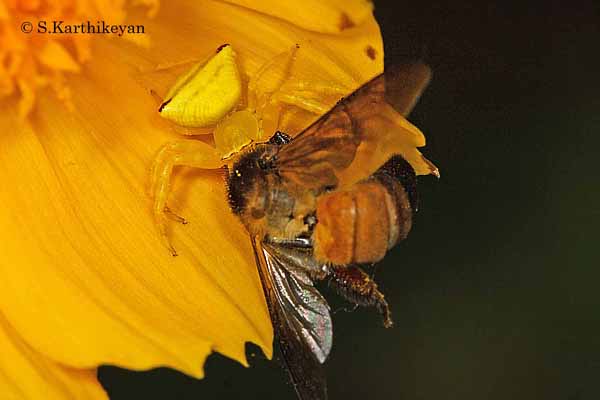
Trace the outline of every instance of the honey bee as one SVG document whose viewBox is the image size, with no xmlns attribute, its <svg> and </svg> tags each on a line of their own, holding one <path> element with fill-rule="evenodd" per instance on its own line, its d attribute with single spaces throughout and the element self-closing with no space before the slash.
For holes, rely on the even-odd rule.
<svg viewBox="0 0 600 400">
<path fill-rule="evenodd" d="M 382 316 L 385 328 L 393 324 L 388 304 L 374 281 L 361 269 L 361 265 L 376 263 L 397 243 L 406 237 L 411 228 L 413 216 L 418 207 L 416 176 L 426 174 L 439 175 L 437 168 L 417 151 L 415 147 L 424 145 L 422 134 L 402 117 L 409 113 L 430 78 L 430 69 L 422 63 L 410 63 L 393 69 L 389 69 L 337 103 L 331 110 L 294 138 L 278 131 L 265 143 L 254 144 L 242 150 L 228 168 L 227 183 L 229 205 L 248 231 L 254 248 L 257 265 L 272 321 L 286 365 L 299 398 L 304 400 L 327 399 L 326 384 L 322 368 L 332 346 L 332 323 L 328 303 L 314 286 L 315 281 L 329 279 L 332 287 L 345 299 L 357 305 L 375 307 Z"/>
<path fill-rule="evenodd" d="M 415 148 L 426 145 L 422 133 L 405 119 L 430 79 L 430 69 L 422 63 L 408 63 L 386 71 L 340 101 L 313 124 L 293 138 L 278 130 L 268 141 L 261 126 L 263 110 L 272 104 L 285 103 L 313 112 L 327 111 L 317 100 L 301 97 L 309 86 L 316 92 L 338 94 L 342 89 L 332 84 L 292 82 L 280 85 L 274 93 L 265 95 L 257 84 L 262 74 L 285 58 L 290 65 L 295 56 L 296 46 L 285 56 L 278 56 L 261 67 L 248 86 L 248 98 L 264 100 L 249 102 L 247 109 L 235 110 L 242 89 L 234 53 L 230 46 L 224 44 L 206 64 L 198 64 L 179 79 L 159 107 L 159 114 L 181 125 L 195 127 L 217 123 L 214 133 L 216 147 L 194 140 L 179 140 L 163 145 L 154 163 L 152 177 L 153 209 L 160 235 L 172 254 L 177 255 L 165 232 L 165 213 L 185 223 L 166 206 L 172 168 L 176 165 L 207 169 L 227 168 L 226 180 L 229 205 L 248 231 L 254 250 L 257 266 L 273 325 L 285 362 L 298 396 L 303 400 L 322 400 L 327 398 L 326 384 L 322 367 L 332 347 L 332 322 L 328 303 L 314 286 L 315 281 L 329 279 L 331 286 L 344 298 L 357 305 L 375 307 L 382 316 L 384 326 L 389 327 L 393 324 L 388 304 L 372 278 L 361 269 L 361 265 L 377 263 L 397 243 L 406 237 L 411 228 L 413 215 L 418 206 L 416 175 L 439 174 L 437 168 Z"/>
</svg>

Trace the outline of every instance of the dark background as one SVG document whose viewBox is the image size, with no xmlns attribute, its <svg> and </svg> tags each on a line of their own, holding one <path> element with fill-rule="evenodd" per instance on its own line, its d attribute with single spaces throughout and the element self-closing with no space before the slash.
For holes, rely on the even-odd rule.
<svg viewBox="0 0 600 400">
<path fill-rule="evenodd" d="M 599 61 L 600 43 L 598 9 L 590 3 L 558 1 L 486 4 L 482 3 L 376 1 L 376 16 L 382 27 L 388 64 L 407 55 L 423 55 L 434 71 L 434 79 L 410 119 L 427 134 L 428 144 L 423 152 L 441 168 L 442 180 L 424 176 L 420 181 L 421 206 L 411 236 L 392 251 L 378 268 L 376 277 L 394 312 L 396 327 L 384 330 L 377 314 L 368 310 L 334 314 L 335 344 L 327 365 L 330 399 L 556 399 L 579 400 L 600 398 L 600 261 L 598 255 L 600 188 L 596 164 L 600 127 Z M 247 369 L 217 354 L 209 357 L 206 380 L 198 381 L 166 368 L 139 374 L 114 368 L 102 368 L 99 375 L 112 399 L 295 399 L 293 389 L 277 362 L 268 362 L 256 348 L 249 345 L 254 367 Z"/>
</svg>

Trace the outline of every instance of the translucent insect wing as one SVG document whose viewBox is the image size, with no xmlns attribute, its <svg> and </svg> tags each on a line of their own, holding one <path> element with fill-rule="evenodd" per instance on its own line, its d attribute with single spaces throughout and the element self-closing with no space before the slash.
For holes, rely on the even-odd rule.
<svg viewBox="0 0 600 400">
<path fill-rule="evenodd" d="M 332 341 L 332 324 L 327 303 L 313 285 L 305 269 L 301 266 L 288 265 L 289 261 L 279 256 L 276 248 L 261 244 L 253 240 L 257 264 L 274 328 L 287 369 L 299 398 L 303 400 L 327 400 L 326 380 L 322 365 L 331 349 Z"/>
<path fill-rule="evenodd" d="M 405 117 L 408 116 L 418 101 L 421 95 L 431 80 L 432 76 L 432 72 L 430 67 L 419 61 L 415 61 L 396 65 L 388 68 L 384 76 L 385 82 L 385 100 L 394 107 L 395 110 Z"/>
<path fill-rule="evenodd" d="M 425 145 L 425 138 L 421 131 L 402 116 L 411 110 L 429 80 L 431 74 L 428 68 L 422 64 L 411 64 L 389 69 L 383 74 L 375 78 L 338 103 L 335 107 L 300 134 L 287 146 L 283 148 L 278 156 L 278 167 L 284 177 L 290 181 L 307 188 L 317 188 L 327 186 L 349 186 L 371 175 L 382 165 L 394 155 L 400 155 L 409 162 L 418 175 L 438 174 L 437 168 L 416 149 Z"/>
</svg>

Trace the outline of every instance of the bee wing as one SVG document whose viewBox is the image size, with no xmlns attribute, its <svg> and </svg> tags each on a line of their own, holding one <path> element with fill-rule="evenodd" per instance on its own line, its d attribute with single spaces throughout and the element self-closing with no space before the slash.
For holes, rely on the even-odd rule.
<svg viewBox="0 0 600 400">
<path fill-rule="evenodd" d="M 349 185 L 371 175 L 393 155 L 399 154 L 409 162 L 417 174 L 438 174 L 437 168 L 422 156 L 417 147 L 425 146 L 425 139 L 421 131 L 404 118 L 411 110 L 429 81 L 432 73 L 428 67 L 421 63 L 407 63 L 387 70 L 358 89 L 353 93 L 340 101 L 327 113 L 298 135 L 287 145 L 281 148 L 277 157 L 278 170 L 285 179 L 309 189 L 318 189 L 330 186 Z"/>
<path fill-rule="evenodd" d="M 332 343 L 332 327 L 328 304 L 313 285 L 308 273 L 299 266 L 288 265 L 289 261 L 284 261 L 270 246 L 259 244 L 253 239 L 256 261 L 272 321 L 285 363 L 295 389 L 301 400 L 327 400 L 326 381 L 322 365 L 330 351 Z"/>
<path fill-rule="evenodd" d="M 418 60 L 417 62 L 408 62 L 401 64 L 395 65 L 387 69 L 385 73 L 385 100 L 394 107 L 394 109 L 405 117 L 407 117 L 415 106 L 421 95 L 431 80 L 432 74 L 431 68 Z"/>
</svg>

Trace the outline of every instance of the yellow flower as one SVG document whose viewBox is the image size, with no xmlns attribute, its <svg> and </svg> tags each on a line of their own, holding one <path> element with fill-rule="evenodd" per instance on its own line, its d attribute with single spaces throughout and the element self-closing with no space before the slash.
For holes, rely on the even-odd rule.
<svg viewBox="0 0 600 400">
<path fill-rule="evenodd" d="M 177 137 L 172 125 L 159 119 L 150 89 L 160 93 L 176 78 L 176 68 L 154 71 L 159 66 L 208 57 L 220 44 L 231 43 L 238 53 L 243 74 L 250 75 L 267 60 L 298 42 L 301 47 L 294 75 L 304 79 L 330 80 L 348 87 L 356 87 L 383 69 L 383 51 L 379 30 L 367 1 L 306 0 L 300 3 L 273 1 L 168 1 L 159 9 L 152 1 L 66 0 L 0 0 L 0 213 L 0 392 L 5 399 L 103 399 L 106 395 L 96 380 L 96 367 L 105 363 L 138 370 L 168 365 L 195 377 L 203 377 L 203 361 L 214 350 L 245 364 L 244 343 L 256 342 L 270 358 L 273 334 L 247 233 L 228 209 L 221 175 L 182 169 L 175 179 L 170 206 L 190 221 L 189 226 L 171 225 L 170 235 L 181 256 L 173 258 L 163 246 L 153 224 L 146 188 L 153 156 L 162 144 Z M 42 34 L 35 30 L 39 21 L 64 20 L 68 23 L 142 24 L 144 35 Z M 298 115 L 294 121 L 296 131 L 308 122 L 308 115 Z M 31 22 L 34 30 L 28 34 L 21 31 L 22 22 Z"/>
</svg>

